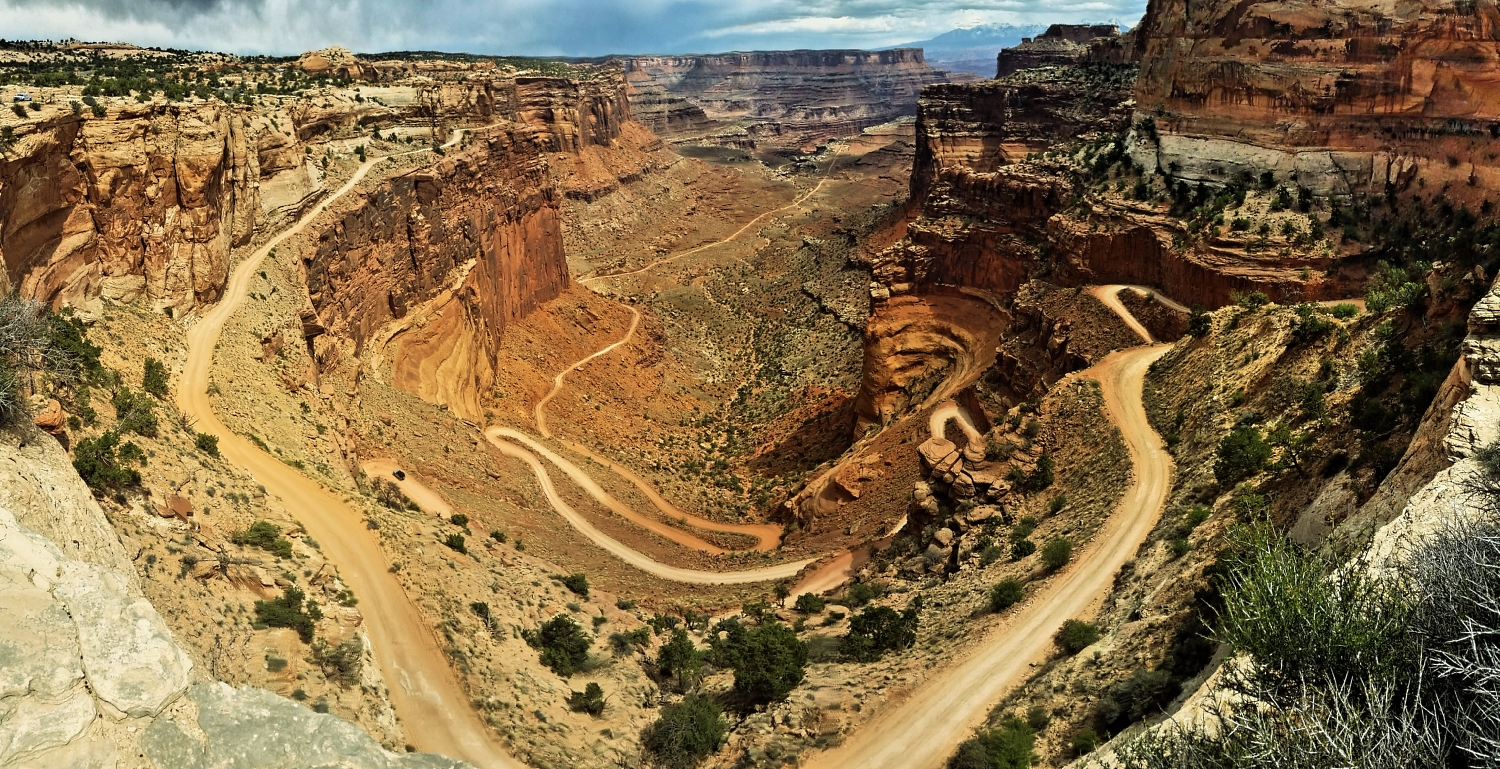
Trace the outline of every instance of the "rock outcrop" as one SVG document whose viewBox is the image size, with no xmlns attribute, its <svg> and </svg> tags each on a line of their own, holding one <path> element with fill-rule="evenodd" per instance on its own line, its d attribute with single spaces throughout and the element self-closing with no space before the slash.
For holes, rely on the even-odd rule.
<svg viewBox="0 0 1500 769">
<path fill-rule="evenodd" d="M 920 49 L 899 49 L 884 51 L 776 51 L 693 56 L 634 57 L 622 61 L 636 119 L 667 140 L 753 147 L 762 144 L 795 147 L 848 134 L 916 112 L 917 97 L 923 86 L 943 81 L 945 75 L 927 66 Z"/>
<path fill-rule="evenodd" d="M 1118 27 L 1112 24 L 1053 24 L 1043 34 L 1033 38 L 1026 38 L 1017 46 L 1000 50 L 997 59 L 997 79 L 1025 69 L 1053 66 L 1069 66 L 1084 62 L 1088 58 L 1092 42 L 1097 40 L 1120 37 Z"/>
<path fill-rule="evenodd" d="M 459 767 L 465 764 L 426 754 L 396 755 L 385 750 L 357 726 L 262 690 L 201 683 L 187 651 L 177 644 L 160 614 L 143 596 L 130 561 L 100 509 L 53 439 L 40 435 L 33 441 L 0 445 L 0 460 L 7 467 L 0 484 L 0 767 L 142 767 L 331 766 L 385 769 L 392 767 Z"/>
<path fill-rule="evenodd" d="M 259 152 L 250 130 L 251 117 L 241 108 L 214 103 L 195 106 L 134 105 L 100 120 L 81 114 L 22 124 L 0 166 L 0 251 L 5 263 L 4 289 L 15 288 L 28 297 L 59 303 L 101 294 L 126 302 L 145 295 L 162 307 L 188 308 L 217 298 L 226 278 L 230 249 L 250 239 L 259 213 Z"/>
</svg>

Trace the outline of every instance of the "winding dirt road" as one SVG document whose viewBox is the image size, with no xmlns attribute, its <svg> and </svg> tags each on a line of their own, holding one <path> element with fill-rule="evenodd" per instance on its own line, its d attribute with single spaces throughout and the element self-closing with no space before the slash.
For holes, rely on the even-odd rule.
<svg viewBox="0 0 1500 769">
<path fill-rule="evenodd" d="M 422 616 L 389 569 L 390 565 L 371 531 L 365 525 L 362 513 L 316 482 L 257 448 L 253 443 L 228 429 L 216 415 L 207 393 L 213 356 L 224 326 L 245 299 L 250 279 L 273 248 L 306 228 L 332 203 L 351 191 L 376 164 L 397 155 L 366 160 L 348 182 L 251 255 L 234 270 L 221 302 L 208 312 L 187 332 L 188 354 L 178 385 L 176 402 L 182 413 L 196 420 L 195 429 L 216 436 L 225 458 L 248 471 L 269 493 L 275 495 L 317 541 L 359 599 L 376 660 L 387 682 L 391 703 L 401 721 L 408 742 L 423 750 L 460 758 L 485 769 L 521 769 L 524 765 L 507 755 L 478 718 Z M 456 144 L 464 132 L 458 130 L 445 146 Z"/>
<path fill-rule="evenodd" d="M 1089 615 L 1108 590 L 1118 569 L 1131 558 L 1157 521 L 1169 491 L 1174 464 L 1147 419 L 1141 399 L 1144 377 L 1151 363 L 1171 348 L 1166 344 L 1112 353 L 1093 367 L 1076 375 L 1099 380 L 1107 411 L 1121 431 L 1134 468 L 1134 478 L 1112 515 L 1074 561 L 977 645 L 971 655 L 935 674 L 901 702 L 893 703 L 836 750 L 811 756 L 805 766 L 821 769 L 932 769 L 940 767 L 958 743 L 983 721 L 992 706 L 1030 673 L 1029 663 L 1044 660 L 1052 651 L 1054 631 L 1069 619 Z"/>
</svg>

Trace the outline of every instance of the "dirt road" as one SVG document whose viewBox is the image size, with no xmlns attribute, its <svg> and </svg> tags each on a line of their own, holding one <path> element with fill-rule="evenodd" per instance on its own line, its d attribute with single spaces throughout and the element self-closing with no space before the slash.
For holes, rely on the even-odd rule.
<svg viewBox="0 0 1500 769">
<path fill-rule="evenodd" d="M 549 503 L 568 523 L 598 546 L 632 566 L 660 578 L 691 584 L 740 584 L 783 579 L 794 576 L 814 560 L 810 559 L 751 570 L 720 572 L 684 569 L 660 563 L 610 537 L 592 525 L 563 500 L 557 492 L 546 469 L 531 451 L 536 451 L 561 468 L 591 496 L 607 506 L 606 498 L 611 499 L 588 475 L 567 460 L 516 430 L 500 427 L 489 427 L 484 434 L 501 452 L 525 462 L 533 471 Z M 515 445 L 511 440 L 522 442 L 532 450 Z"/>
<path fill-rule="evenodd" d="M 1114 353 L 1079 375 L 1099 380 L 1109 416 L 1122 432 L 1134 469 L 1134 477 L 1113 515 L 1069 566 L 977 645 L 971 655 L 931 677 L 903 701 L 892 703 L 837 750 L 810 756 L 805 766 L 821 769 L 932 769 L 941 766 L 959 742 L 983 721 L 992 706 L 1030 673 L 1029 662 L 1044 660 L 1053 650 L 1052 634 L 1065 620 L 1089 615 L 1110 586 L 1116 572 L 1131 557 L 1157 521 L 1168 494 L 1173 465 L 1159 437 L 1150 427 L 1140 398 L 1148 366 L 1171 347 L 1160 345 Z"/>
<path fill-rule="evenodd" d="M 370 478 L 379 478 L 395 484 L 409 500 L 415 503 L 425 512 L 446 518 L 451 517 L 455 512 L 445 499 L 436 492 L 420 482 L 411 470 L 404 470 L 405 478 L 396 479 L 393 472 L 403 466 L 394 459 L 374 459 L 361 462 L 361 468 Z"/>
<path fill-rule="evenodd" d="M 182 413 L 196 419 L 195 429 L 218 437 L 221 454 L 244 469 L 281 501 L 320 545 L 325 555 L 339 568 L 340 575 L 358 597 L 376 660 L 388 685 L 390 699 L 408 741 L 419 749 L 469 761 L 484 769 L 520 769 L 523 765 L 507 755 L 476 715 L 422 616 L 389 569 L 390 565 L 359 510 L 344 503 L 339 496 L 266 453 L 225 426 L 214 411 L 207 393 L 213 356 L 224 325 L 244 301 L 251 277 L 273 248 L 304 229 L 333 202 L 349 192 L 382 158 L 365 161 L 347 183 L 237 266 L 224 292 L 225 299 L 204 315 L 187 333 L 188 354 L 177 390 L 177 404 Z M 463 132 L 456 132 L 447 147 L 458 142 Z"/>
</svg>

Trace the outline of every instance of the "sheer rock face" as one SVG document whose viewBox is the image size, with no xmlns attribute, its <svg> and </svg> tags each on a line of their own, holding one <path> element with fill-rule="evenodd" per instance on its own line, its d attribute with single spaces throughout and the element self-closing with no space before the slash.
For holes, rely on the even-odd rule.
<svg viewBox="0 0 1500 769">
<path fill-rule="evenodd" d="M 1500 175 L 1486 150 L 1500 115 L 1500 15 L 1493 2 L 1463 3 L 1334 0 L 1314 3 L 1301 0 L 1248 4 L 1153 0 L 1139 29 L 1143 65 L 1136 95 L 1140 115 L 1154 115 L 1161 143 L 1145 142 L 1133 154 L 1149 168 L 1173 167 L 1177 177 L 1222 182 L 1242 171 L 1272 171 L 1281 182 L 1292 179 L 1326 196 L 1385 191 L 1387 183 L 1403 190 L 1421 177 L 1428 188 L 1451 183 L 1450 196 L 1472 198 L 1500 185 Z"/>
<path fill-rule="evenodd" d="M 235 108 L 213 104 L 192 106 L 139 105 L 122 109 L 103 119 L 75 116 L 18 125 L 14 145 L 0 163 L 0 253 L 5 261 L 5 288 L 18 288 L 23 295 L 55 303 L 74 302 L 101 294 L 128 301 L 144 294 L 162 307 L 192 308 L 197 302 L 216 300 L 226 279 L 229 249 L 250 239 L 258 212 L 259 156 L 247 135 L 246 114 Z"/>
<path fill-rule="evenodd" d="M 795 146 L 855 133 L 862 129 L 915 113 L 917 98 L 923 86 L 943 81 L 943 74 L 928 67 L 919 48 L 884 51 L 777 51 L 695 56 L 636 57 L 623 60 L 635 118 L 669 141 L 692 138 L 703 142 L 751 147 L 761 144 Z"/>
<path fill-rule="evenodd" d="M 389 356 L 395 386 L 468 414 L 478 414 L 477 394 L 493 384 L 493 359 L 504 327 L 565 290 L 569 280 L 563 249 L 556 190 L 549 179 L 541 153 L 557 136 L 535 129 L 513 126 L 475 133 L 468 149 L 453 152 L 437 165 L 409 172 L 383 182 L 340 216 L 329 216 L 316 224 L 315 245 L 302 254 L 310 296 L 323 325 L 335 338 L 319 337 L 321 359 L 343 339 L 352 343 L 357 356 L 369 349 Z"/>
</svg>

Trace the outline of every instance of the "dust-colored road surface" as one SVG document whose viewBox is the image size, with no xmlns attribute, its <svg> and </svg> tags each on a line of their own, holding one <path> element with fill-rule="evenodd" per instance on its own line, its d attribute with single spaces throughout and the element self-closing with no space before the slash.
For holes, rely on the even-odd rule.
<svg viewBox="0 0 1500 769">
<path fill-rule="evenodd" d="M 375 657 L 386 680 L 390 698 L 408 741 L 419 749 L 469 761 L 484 769 L 524 767 L 505 753 L 477 717 L 426 623 L 389 569 L 389 564 L 359 510 L 344 503 L 342 499 L 226 428 L 214 411 L 207 394 L 212 359 L 224 325 L 244 300 L 250 278 L 273 247 L 302 230 L 336 200 L 349 192 L 382 158 L 365 161 L 346 184 L 242 262 L 233 273 L 222 300 L 187 333 L 188 355 L 178 386 L 177 405 L 182 412 L 196 420 L 196 429 L 218 437 L 220 450 L 227 459 L 245 469 L 279 499 L 317 541 L 359 599 Z M 457 131 L 449 146 L 462 136 Z"/>
<path fill-rule="evenodd" d="M 1134 287 L 1116 284 L 1092 287 L 1090 294 L 1105 305 L 1125 322 L 1128 327 L 1138 335 L 1145 344 L 1153 344 L 1155 341 L 1148 329 L 1125 308 L 1118 295 L 1120 291 Z M 1169 307 L 1177 303 L 1168 303 L 1169 299 L 1162 302 Z"/>
<path fill-rule="evenodd" d="M 939 406 L 932 413 L 929 418 L 929 430 L 931 437 L 944 440 L 947 422 L 951 420 L 957 420 L 968 444 L 976 444 L 982 449 L 984 445 L 985 439 L 975 426 L 969 414 L 958 405 L 950 402 Z"/>
<path fill-rule="evenodd" d="M 585 284 L 596 281 L 630 276 L 643 273 L 663 264 L 736 240 L 753 226 L 765 218 L 799 206 L 822 188 L 829 178 L 837 162 L 837 150 L 833 159 L 822 177 L 816 185 L 793 201 L 779 208 L 764 212 L 748 222 L 738 230 L 724 239 L 699 246 L 655 260 L 642 267 L 632 271 L 592 276 L 578 281 Z"/>
<path fill-rule="evenodd" d="M 1064 571 L 976 647 L 973 654 L 930 678 L 904 700 L 888 707 L 837 750 L 811 756 L 805 766 L 823 769 L 931 769 L 941 766 L 959 742 L 983 721 L 990 708 L 1030 673 L 1029 662 L 1043 660 L 1052 650 L 1052 634 L 1067 619 L 1088 615 L 1111 584 L 1116 572 L 1136 551 L 1158 519 L 1170 488 L 1172 461 L 1149 424 L 1140 398 L 1147 367 L 1171 347 L 1162 345 L 1114 353 L 1080 375 L 1100 380 L 1106 409 L 1125 439 L 1134 468 L 1134 479 L 1110 519 Z"/>
<path fill-rule="evenodd" d="M 406 478 L 398 479 L 393 475 L 393 471 L 403 468 L 401 464 L 391 459 L 373 459 L 361 463 L 361 468 L 370 478 L 381 478 L 394 484 L 413 502 L 426 512 L 443 517 L 450 517 L 455 513 L 447 501 L 436 492 L 419 481 L 410 470 L 403 470 Z"/>
<path fill-rule="evenodd" d="M 634 567 L 660 578 L 691 584 L 740 584 L 783 579 L 796 575 L 814 559 L 742 571 L 716 572 L 684 569 L 660 563 L 619 542 L 596 528 L 563 500 L 557 492 L 546 469 L 532 452 L 515 444 L 511 440 L 521 441 L 561 468 L 593 497 L 605 505 L 607 495 L 587 475 L 567 460 L 519 432 L 509 428 L 491 427 L 485 430 L 485 435 L 501 452 L 525 462 L 533 471 L 549 503 L 567 522 L 597 545 Z"/>
</svg>

